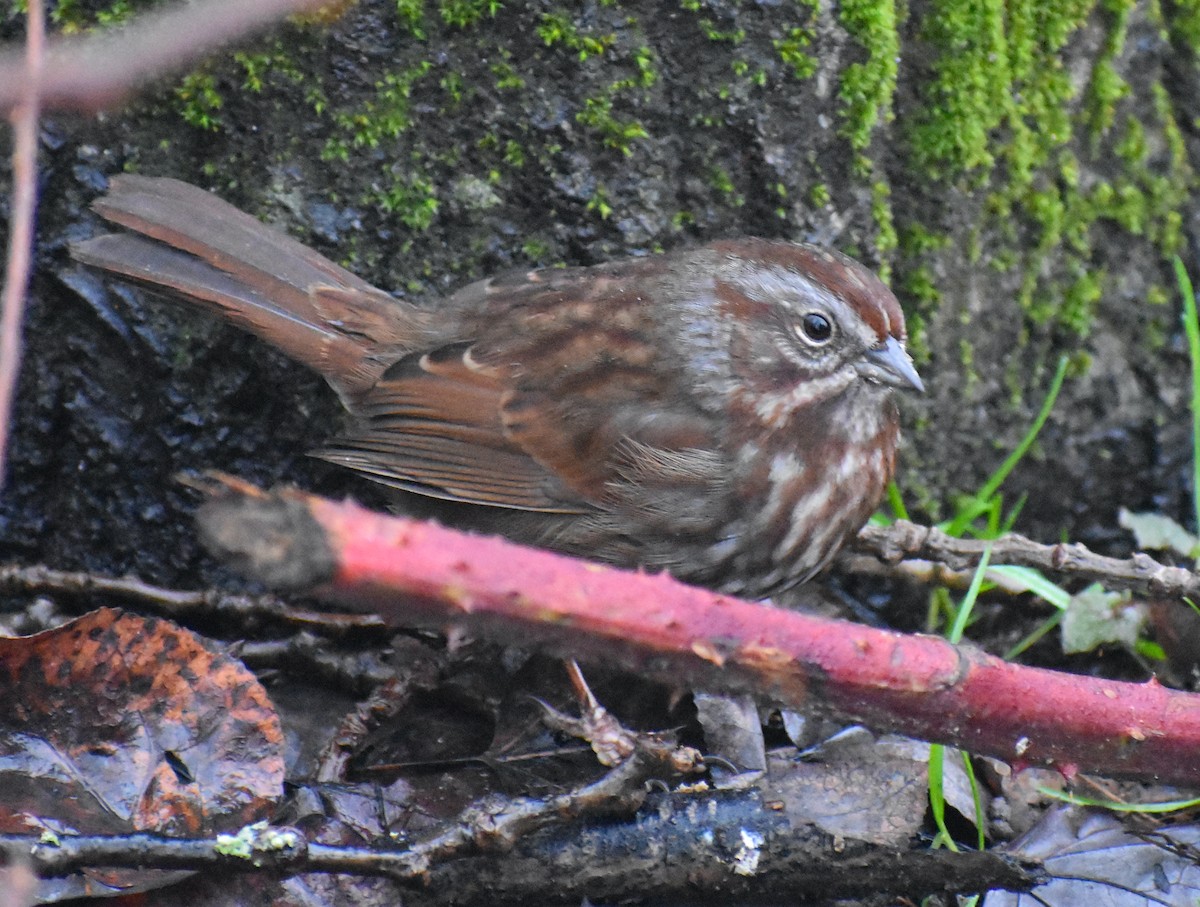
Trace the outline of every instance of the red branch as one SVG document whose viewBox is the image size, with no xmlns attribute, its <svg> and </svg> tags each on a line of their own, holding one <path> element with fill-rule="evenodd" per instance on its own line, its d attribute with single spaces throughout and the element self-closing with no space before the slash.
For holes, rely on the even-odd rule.
<svg viewBox="0 0 1200 907">
<path fill-rule="evenodd" d="M 267 581 L 310 590 L 317 596 L 377 611 L 389 623 L 458 626 L 527 644 L 538 643 L 586 661 L 613 661 L 664 680 L 726 690 L 748 691 L 798 709 L 829 709 L 874 728 L 946 743 L 1011 762 L 1183 783 L 1200 783 L 1200 696 L 1169 690 L 1154 682 L 1131 684 L 1013 665 L 969 647 L 954 646 L 938 638 L 898 634 L 746 602 L 688 586 L 667 577 L 606 568 L 493 539 L 467 535 L 422 522 L 381 516 L 350 503 L 337 503 L 291 491 L 266 496 L 244 489 L 207 503 L 199 518 L 208 544 Z"/>
</svg>

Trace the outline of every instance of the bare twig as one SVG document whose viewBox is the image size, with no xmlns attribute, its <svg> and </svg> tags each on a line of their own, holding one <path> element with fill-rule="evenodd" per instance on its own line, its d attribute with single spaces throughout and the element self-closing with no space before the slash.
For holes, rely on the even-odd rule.
<svg viewBox="0 0 1200 907">
<path fill-rule="evenodd" d="M 261 829 L 265 846 L 256 846 L 251 835 L 243 858 L 217 853 L 216 840 L 182 840 L 149 835 L 61 837 L 56 845 L 34 836 L 0 836 L 0 850 L 20 854 L 45 876 L 101 865 L 142 868 L 244 871 L 266 870 L 282 874 L 334 872 L 389 876 L 407 883 L 403 903 L 431 907 L 449 902 L 518 905 L 545 903 L 548 881 L 558 902 L 577 903 L 589 898 L 615 903 L 636 897 L 664 903 L 695 902 L 698 892 L 718 892 L 722 904 L 794 903 L 863 896 L 885 890 L 918 898 L 929 893 L 972 893 L 998 888 L 1025 892 L 1048 880 L 1044 869 L 998 851 L 956 852 L 918 848 L 893 850 L 831 834 L 765 806 L 758 791 L 732 791 L 716 797 L 702 793 L 653 795 L 636 823 L 597 822 L 559 834 L 527 838 L 513 851 L 438 862 L 426 876 L 413 866 L 411 850 L 328 846 L 290 838 L 288 829 Z M 477 848 L 466 825 L 452 853 L 461 856 Z M 498 800 L 480 816 L 495 816 L 503 801 Z M 484 827 L 484 844 L 492 833 Z M 557 797 L 541 803 L 558 805 Z"/>
<path fill-rule="evenodd" d="M 25 67 L 16 53 L 0 53 L 0 110 L 9 110 L 23 103 L 22 85 L 38 92 L 44 108 L 75 110 L 90 113 L 118 104 L 151 78 L 187 68 L 224 44 L 268 27 L 289 14 L 316 9 L 329 0 L 206 0 L 202 2 L 180 3 L 162 11 L 144 15 L 125 28 L 93 36 L 64 38 L 51 42 L 46 53 L 46 64 L 32 81 L 27 80 Z"/>
<path fill-rule="evenodd" d="M 1096 554 L 1080 543 L 1045 545 L 1014 534 L 989 542 L 951 537 L 937 528 L 921 526 L 905 521 L 898 521 L 889 527 L 867 526 L 860 533 L 854 545 L 858 552 L 870 554 L 888 563 L 914 558 L 937 562 L 956 570 L 969 570 L 978 564 L 985 545 L 992 545 L 991 561 L 993 565 L 1024 566 L 1104 584 L 1109 589 L 1126 589 L 1136 593 L 1159 597 L 1200 598 L 1200 576 L 1187 569 L 1163 565 L 1148 555 L 1140 552 L 1127 559 L 1111 558 Z"/>
<path fill-rule="evenodd" d="M 13 174 L 13 198 L 4 288 L 0 297 L 0 491 L 4 486 L 6 458 L 11 425 L 11 415 L 21 357 L 20 335 L 31 266 L 34 216 L 36 205 L 36 173 L 39 108 L 38 86 L 44 66 L 44 14 L 42 0 L 28 0 L 25 54 L 4 74 L 0 74 L 0 83 L 12 86 L 14 99 L 9 109 L 14 129 Z"/>
<path fill-rule="evenodd" d="M 319 632 L 325 638 L 355 631 L 383 629 L 384 623 L 376 616 L 364 614 L 341 614 L 308 610 L 273 595 L 239 595 L 216 590 L 190 591 L 171 589 L 151 584 L 132 576 L 110 577 L 84 572 L 61 571 L 43 566 L 0 565 L 0 590 L 89 598 L 100 596 L 136 604 L 174 618 L 221 615 L 234 621 L 240 630 L 254 629 L 268 622 Z"/>
<path fill-rule="evenodd" d="M 270 827 L 263 823 L 244 829 L 237 838 L 184 840 L 147 834 L 81 837 L 63 835 L 53 842 L 30 836 L 0 836 L 0 850 L 15 850 L 27 855 L 34 868 L 43 875 L 64 875 L 89 866 L 198 869 L 208 867 L 250 872 L 267 867 L 284 874 L 304 872 L 351 872 L 367 875 L 381 875 L 408 882 L 423 880 L 434 866 L 468 853 L 508 851 L 518 840 L 546 826 L 587 815 L 632 815 L 645 798 L 645 783 L 650 777 L 675 775 L 681 770 L 680 748 L 645 734 L 635 755 L 591 784 L 546 799 L 490 797 L 464 810 L 459 820 L 443 832 L 401 851 L 329 846 L 308 842 L 303 834 L 293 829 Z"/>
<path fill-rule="evenodd" d="M 694 752 L 650 735 L 638 735 L 636 752 L 596 781 L 573 791 L 544 799 L 494 797 L 464 811 L 461 821 L 445 832 L 413 846 L 409 852 L 412 867 L 418 877 L 432 867 L 449 859 L 476 851 L 506 851 L 522 838 L 555 822 L 590 815 L 632 815 L 640 806 L 646 794 L 645 782 L 653 777 L 669 776 L 688 770 L 685 753 Z"/>
</svg>

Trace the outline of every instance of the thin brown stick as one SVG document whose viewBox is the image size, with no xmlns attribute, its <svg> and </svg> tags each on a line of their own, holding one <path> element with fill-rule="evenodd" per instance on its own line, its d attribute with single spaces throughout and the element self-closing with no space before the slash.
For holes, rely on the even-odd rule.
<svg viewBox="0 0 1200 907">
<path fill-rule="evenodd" d="M 19 98 L 10 113 L 14 129 L 13 172 L 14 185 L 11 222 L 4 287 L 0 299 L 0 491 L 4 486 L 6 459 L 11 423 L 11 415 L 21 357 L 20 333 L 31 266 L 34 216 L 36 208 L 36 178 L 39 107 L 38 85 L 44 65 L 45 36 L 43 0 L 28 0 L 25 52 L 20 68 L 14 67 L 10 75 L 0 75 L 0 84 L 12 84 Z"/>
<path fill-rule="evenodd" d="M 177 620 L 189 617 L 209 617 L 220 615 L 240 633 L 257 630 L 267 623 L 280 624 L 316 632 L 327 638 L 355 632 L 380 630 L 384 627 L 383 621 L 372 615 L 316 612 L 272 595 L 240 595 L 213 589 L 198 591 L 179 590 L 153 585 L 133 576 L 111 577 L 85 572 L 57 570 L 41 565 L 0 564 L 0 591 L 11 591 L 24 594 L 45 594 L 87 599 L 99 598 L 133 603 L 142 608 L 148 608 Z"/>
<path fill-rule="evenodd" d="M 287 15 L 321 7 L 327 0 L 205 0 L 201 2 L 176 4 L 162 11 L 143 15 L 126 27 L 92 36 L 64 38 L 51 42 L 45 55 L 46 65 L 28 86 L 37 90 L 46 109 L 67 109 L 92 113 L 118 104 L 150 79 L 190 67 L 218 47 L 272 25 Z M 23 102 L 26 70 L 18 54 L 0 52 L 0 110 L 10 110 Z"/>
<path fill-rule="evenodd" d="M 1012 533 L 990 542 L 952 537 L 933 527 L 920 526 L 906 521 L 898 521 L 890 526 L 866 526 L 853 544 L 857 552 L 870 554 L 887 563 L 913 558 L 937 562 L 956 570 L 971 569 L 978 564 L 985 545 L 992 545 L 991 564 L 1023 566 L 1104 584 L 1107 588 L 1128 590 L 1139 594 L 1166 597 L 1200 599 L 1200 576 L 1188 569 L 1164 565 L 1141 551 L 1126 560 L 1098 555 L 1080 543 L 1045 545 Z"/>
<path fill-rule="evenodd" d="M 215 868 L 225 871 L 259 871 L 266 866 L 283 875 L 301 872 L 352 872 L 364 875 L 380 875 L 407 882 L 423 881 L 433 867 L 469 853 L 507 851 L 521 839 L 544 827 L 589 815 L 633 815 L 646 796 L 645 782 L 653 777 L 668 777 L 691 769 L 679 755 L 682 750 L 672 743 L 642 734 L 636 753 L 595 781 L 568 792 L 544 799 L 494 796 L 467 807 L 456 824 L 402 851 L 332 846 L 310 842 L 296 829 L 269 826 L 264 822 L 241 830 L 236 843 L 231 835 L 215 840 L 184 840 L 146 834 L 77 837 L 65 834 L 53 841 L 31 836 L 0 835 L 0 850 L 23 852 L 41 874 L 58 877 L 87 866 L 181 868 Z"/>
</svg>

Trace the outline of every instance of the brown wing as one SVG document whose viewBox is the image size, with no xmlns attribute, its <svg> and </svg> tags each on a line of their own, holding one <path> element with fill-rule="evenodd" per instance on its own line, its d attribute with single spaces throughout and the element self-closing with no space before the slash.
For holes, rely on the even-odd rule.
<svg viewBox="0 0 1200 907">
<path fill-rule="evenodd" d="M 354 409 L 363 424 L 361 430 L 318 453 L 319 457 L 359 470 L 384 483 L 428 495 L 493 506 L 566 513 L 610 508 L 613 495 L 634 484 L 678 487 L 688 472 L 677 467 L 695 451 L 714 451 L 718 443 L 711 421 L 688 403 L 691 398 L 660 351 L 664 343 L 642 292 L 663 264 L 659 259 L 569 271 L 536 272 L 474 284 L 446 302 L 467 339 L 422 355 L 411 355 L 394 364 Z"/>
<path fill-rule="evenodd" d="M 580 512 L 588 508 L 569 488 L 506 433 L 501 415 L 507 390 L 501 373 L 473 368 L 469 361 L 470 344 L 455 344 L 424 355 L 411 354 L 391 366 L 361 404 L 354 407 L 362 429 L 314 453 L 321 458 L 359 471 L 382 483 L 429 496 L 500 507 L 553 512 Z"/>
</svg>

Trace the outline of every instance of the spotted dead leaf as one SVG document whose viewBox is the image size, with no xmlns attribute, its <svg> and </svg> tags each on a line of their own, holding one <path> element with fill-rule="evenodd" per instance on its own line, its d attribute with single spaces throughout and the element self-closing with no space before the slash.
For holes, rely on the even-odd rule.
<svg viewBox="0 0 1200 907">
<path fill-rule="evenodd" d="M 146 831 L 181 836 L 202 836 L 234 829 L 263 816 L 283 792 L 283 741 L 279 719 L 259 682 L 244 666 L 197 636 L 169 622 L 101 608 L 55 630 L 0 643 L 0 777 L 0 830 L 7 833 L 108 834 Z"/>
</svg>

